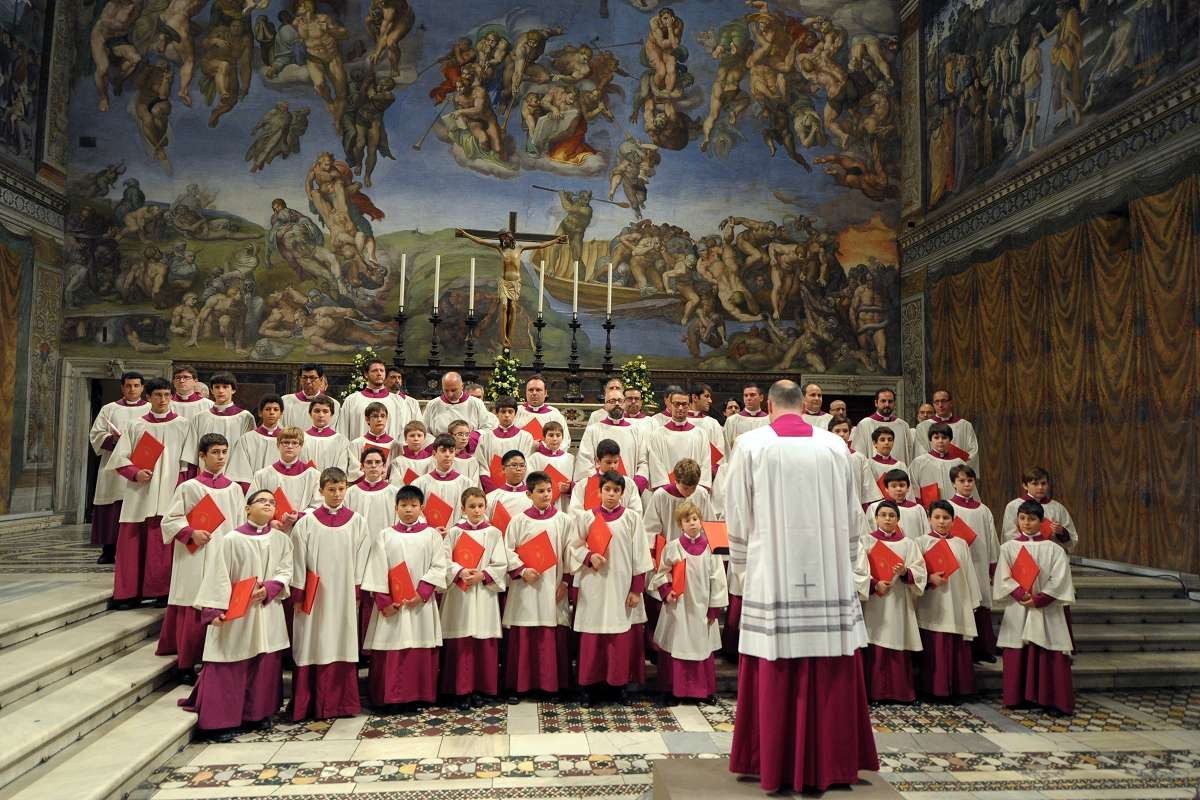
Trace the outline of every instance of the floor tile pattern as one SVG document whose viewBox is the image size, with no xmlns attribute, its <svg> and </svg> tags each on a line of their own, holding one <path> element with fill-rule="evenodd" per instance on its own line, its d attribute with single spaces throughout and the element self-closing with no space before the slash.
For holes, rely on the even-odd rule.
<svg viewBox="0 0 1200 800">
<path fill-rule="evenodd" d="M 360 737 L 366 739 L 423 736 L 457 736 L 507 734 L 507 706 L 492 704 L 482 708 L 465 710 L 449 707 L 429 707 L 410 713 L 381 716 L 370 716 L 362 730 Z"/>
<path fill-rule="evenodd" d="M 1151 727 L 1092 700 L 1085 693 L 1077 696 L 1075 713 L 1070 716 L 1039 708 L 1007 709 L 997 698 L 987 703 L 1006 717 L 1017 722 L 1027 730 L 1038 733 L 1053 732 L 1063 733 L 1080 732 L 1112 732 L 1150 730 Z"/>
<path fill-rule="evenodd" d="M 539 702 L 539 733 L 624 732 L 681 731 L 680 724 L 669 706 L 661 705 L 646 699 L 631 699 L 623 704 L 606 704 L 589 707 L 579 703 L 569 702 Z"/>
</svg>

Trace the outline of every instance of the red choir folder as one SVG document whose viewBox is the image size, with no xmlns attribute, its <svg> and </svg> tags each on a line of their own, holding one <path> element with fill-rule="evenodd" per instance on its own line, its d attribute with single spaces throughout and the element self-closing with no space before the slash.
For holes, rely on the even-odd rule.
<svg viewBox="0 0 1200 800">
<path fill-rule="evenodd" d="M 276 503 L 276 507 L 274 517 L 274 521 L 281 521 L 286 514 L 294 513 L 294 509 L 282 488 L 278 486 L 273 493 Z"/>
<path fill-rule="evenodd" d="M 388 571 L 388 577 L 389 593 L 393 604 L 401 604 L 417 596 L 416 590 L 406 562 L 401 561 Z"/>
<path fill-rule="evenodd" d="M 729 545 L 727 523 L 723 521 L 703 521 L 703 528 L 711 551 L 728 551 Z"/>
<path fill-rule="evenodd" d="M 723 457 L 723 455 L 717 447 L 710 443 L 710 465 L 713 472 L 715 472 Z"/>
<path fill-rule="evenodd" d="M 600 484 L 599 475 L 594 474 L 586 481 L 583 505 L 585 510 L 593 510 L 599 507 L 601 503 L 600 492 Z"/>
<path fill-rule="evenodd" d="M 311 570 L 307 570 L 305 578 L 304 597 L 302 608 L 303 613 L 310 614 L 313 608 L 320 581 L 319 575 Z"/>
<path fill-rule="evenodd" d="M 406 468 L 402 481 L 405 486 L 410 485 L 419 477 L 412 468 Z"/>
<path fill-rule="evenodd" d="M 165 448 L 163 444 L 147 430 L 139 438 L 130 455 L 131 464 L 141 470 L 153 471 Z"/>
<path fill-rule="evenodd" d="M 924 557 L 929 574 L 942 573 L 948 580 L 952 574 L 959 569 L 960 565 L 951 548 L 948 540 L 940 539 L 935 545 L 925 552 Z"/>
<path fill-rule="evenodd" d="M 669 485 L 676 485 L 676 478 L 673 470 L 669 471 L 667 477 Z"/>
<path fill-rule="evenodd" d="M 628 475 L 623 457 L 619 457 L 617 468 L 617 473 L 624 477 Z"/>
<path fill-rule="evenodd" d="M 511 521 L 511 514 L 503 503 L 498 500 L 490 521 L 492 525 L 499 529 L 502 535 L 506 533 L 507 528 Z"/>
<path fill-rule="evenodd" d="M 1026 594 L 1032 594 L 1034 584 L 1041 570 L 1036 561 L 1029 553 L 1026 548 L 1022 547 L 1018 555 L 1014 560 L 1010 572 L 1013 578 Z"/>
<path fill-rule="evenodd" d="M 469 534 L 463 531 L 458 538 L 452 552 L 452 561 L 467 569 L 477 569 L 484 553 L 484 547 Z M 469 587 L 459 579 L 456 584 L 460 590 L 465 592 Z"/>
<path fill-rule="evenodd" d="M 193 508 L 187 516 L 188 525 L 193 529 L 213 533 L 225 522 L 225 516 L 211 496 L 206 494 Z M 185 545 L 190 553 L 194 553 L 200 548 L 190 540 Z"/>
<path fill-rule="evenodd" d="M 928 510 L 929 506 L 935 501 L 940 499 L 940 490 L 937 483 L 925 485 L 920 487 L 920 504 Z"/>
<path fill-rule="evenodd" d="M 594 513 L 594 518 L 589 527 L 586 542 L 590 552 L 606 557 L 613 534 L 607 523 L 599 513 Z"/>
<path fill-rule="evenodd" d="M 687 584 L 686 573 L 686 560 L 681 560 L 672 565 L 672 587 L 671 591 L 676 595 L 681 596 L 685 594 Z"/>
<path fill-rule="evenodd" d="M 317 464 L 315 459 L 309 459 L 306 463 L 308 467 L 315 469 L 317 468 Z"/>
<path fill-rule="evenodd" d="M 652 547 L 652 556 L 656 571 L 661 565 L 661 560 L 663 552 L 667 543 L 664 535 L 660 533 L 655 535 L 655 537 Z"/>
<path fill-rule="evenodd" d="M 436 528 L 444 527 L 450 522 L 450 518 L 453 512 L 453 508 L 441 498 L 432 492 L 430 492 L 427 497 L 423 510 L 427 522 L 432 526 Z"/>
<path fill-rule="evenodd" d="M 226 622 L 241 618 L 247 613 L 252 595 L 258 584 L 257 576 L 241 580 L 233 584 L 227 608 L 223 616 Z"/>
<path fill-rule="evenodd" d="M 506 483 L 503 470 L 502 460 L 499 455 L 492 455 L 489 465 L 489 475 L 495 486 L 502 486 Z"/>
<path fill-rule="evenodd" d="M 868 557 L 872 579 L 878 582 L 886 581 L 891 582 L 896 578 L 895 567 L 898 565 L 903 566 L 904 561 L 894 550 L 882 542 L 878 541 L 868 552 Z"/>
<path fill-rule="evenodd" d="M 552 487 L 552 503 L 557 503 L 562 493 L 559 485 L 569 482 L 565 476 L 557 469 L 552 465 L 547 465 L 544 471 L 551 479 Z"/>
<path fill-rule="evenodd" d="M 950 531 L 952 535 L 965 541 L 970 547 L 977 537 L 976 532 L 960 517 L 955 517 L 952 524 Z"/>
<path fill-rule="evenodd" d="M 514 549 L 524 566 L 535 570 L 541 573 L 549 572 L 557 566 L 558 559 L 547 532 L 542 531 Z"/>
<path fill-rule="evenodd" d="M 1051 540 L 1053 537 L 1053 521 L 1048 518 L 1044 518 L 1041 523 L 1040 530 L 1041 539 L 1046 540 Z"/>
<path fill-rule="evenodd" d="M 888 497 L 887 489 L 883 479 L 885 473 L 878 476 L 876 480 L 876 484 L 878 487 L 881 494 L 884 498 Z"/>
<path fill-rule="evenodd" d="M 541 442 L 544 437 L 542 425 L 538 419 L 534 418 L 521 428 L 530 433 L 535 442 Z"/>
<path fill-rule="evenodd" d="M 947 453 L 952 457 L 960 459 L 964 462 L 968 461 L 970 456 L 968 452 L 952 443 L 948 445 Z"/>
</svg>

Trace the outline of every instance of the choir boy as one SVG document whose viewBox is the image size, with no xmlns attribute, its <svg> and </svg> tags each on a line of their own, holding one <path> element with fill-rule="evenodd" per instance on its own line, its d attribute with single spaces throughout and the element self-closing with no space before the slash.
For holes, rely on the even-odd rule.
<svg viewBox="0 0 1200 800">
<path fill-rule="evenodd" d="M 142 598 L 155 598 L 160 606 L 165 606 L 170 587 L 172 549 L 162 538 L 161 519 L 169 506 L 182 472 L 195 460 L 195 455 L 187 452 L 191 433 L 189 421 L 172 410 L 172 389 L 166 380 L 155 378 L 145 383 L 145 395 L 149 401 L 148 412 L 132 421 L 115 446 L 109 467 L 125 479 L 115 554 L 113 605 L 117 608 L 131 608 Z M 130 458 L 156 441 L 162 449 L 151 470 L 136 466 Z M 149 437 L 140 449 L 143 437 Z"/>
<path fill-rule="evenodd" d="M 161 626 L 156 655 L 175 655 L 177 669 L 184 683 L 193 683 L 195 679 L 193 668 L 201 661 L 205 632 L 200 616 L 198 597 L 206 571 L 213 567 L 222 535 L 244 522 L 245 498 L 242 488 L 223 474 L 228 457 L 229 447 L 226 438 L 218 433 L 207 433 L 200 437 L 198 444 L 200 469 L 196 477 L 182 483 L 176 488 L 170 505 L 162 520 L 162 537 L 165 544 L 172 546 L 172 562 L 167 611 Z M 195 524 L 208 524 L 209 528 L 195 527 L 189 516 L 205 498 L 210 498 L 222 518 Z"/>
<path fill-rule="evenodd" d="M 197 714 L 197 724 L 201 731 L 217 731 L 251 725 L 268 728 L 283 699 L 283 656 L 289 645 L 282 601 L 287 596 L 293 568 L 291 536 L 271 525 L 275 510 L 275 497 L 264 489 L 250 494 L 244 508 L 245 521 L 210 544 L 214 548 L 212 563 L 206 568 L 196 601 L 204 627 L 203 668 L 191 696 L 180 704 Z M 254 583 L 244 614 L 230 619 L 230 601 L 236 587 L 247 580 Z"/>
<path fill-rule="evenodd" d="M 466 476 L 473 485 L 480 485 L 480 474 L 479 467 L 474 455 L 477 438 L 473 438 L 473 432 L 466 420 L 453 420 L 448 427 L 448 433 L 452 438 L 455 450 L 453 455 L 455 468 L 458 472 Z"/>
<path fill-rule="evenodd" d="M 299 459 L 304 441 L 304 433 L 297 427 L 284 427 L 275 437 L 278 458 L 274 463 L 257 471 L 254 475 L 247 491 L 248 495 L 259 490 L 275 491 L 281 490 L 294 514 L 320 502 L 321 497 L 319 485 L 320 472 L 311 465 Z"/>
<path fill-rule="evenodd" d="M 555 488 L 560 497 L 559 506 L 561 510 L 566 510 L 573 486 L 572 479 L 575 467 L 575 456 L 564 449 L 564 426 L 553 420 L 547 422 L 543 428 L 543 439 L 527 460 L 527 466 L 530 472 L 537 471 L 545 472 L 551 466 L 564 480 L 560 480 Z"/>
<path fill-rule="evenodd" d="M 995 571 L 1000 548 L 992 511 L 975 497 L 976 485 L 976 473 L 969 465 L 961 464 L 951 469 L 950 476 L 956 493 L 949 500 L 954 507 L 956 518 L 961 520 L 975 537 L 969 544 L 972 560 L 981 592 L 981 605 L 976 611 L 977 638 L 972 642 L 974 660 L 995 662 L 995 633 L 992 620 L 992 577 Z"/>
<path fill-rule="evenodd" d="M 367 570 L 377 557 L 373 552 L 379 537 L 369 530 L 365 518 L 344 505 L 348 479 L 342 470 L 328 467 L 320 475 L 321 504 L 298 519 L 292 528 L 293 564 L 291 579 L 294 618 L 292 627 L 293 693 L 289 714 L 293 722 L 357 715 L 361 710 L 358 689 L 357 599 L 359 592 L 386 592 L 387 581 L 381 570 Z"/>
<path fill-rule="evenodd" d="M 932 531 L 916 539 L 927 562 L 927 589 L 917 601 L 917 617 L 923 648 L 921 660 L 921 689 L 927 694 L 937 697 L 953 697 L 975 694 L 975 679 L 971 643 L 976 636 L 975 611 L 981 604 L 980 591 L 968 546 L 965 541 L 951 533 L 954 516 L 953 506 L 946 500 L 936 500 L 931 504 L 929 521 Z M 936 547 L 943 551 L 947 544 L 954 563 L 946 566 L 939 560 L 930 565 L 931 551 Z"/>
<path fill-rule="evenodd" d="M 368 412 L 371 406 L 382 405 L 387 413 L 384 431 L 392 438 L 398 437 L 409 417 L 410 407 L 398 397 L 390 392 L 385 385 L 387 370 L 383 360 L 371 359 L 364 365 L 362 374 L 366 384 L 362 389 L 351 394 L 344 399 L 339 414 L 339 430 L 350 442 L 367 433 L 369 421 Z"/>
<path fill-rule="evenodd" d="M 852 441 L 852 429 L 848 419 L 841 416 L 830 418 L 828 430 L 843 439 L 846 443 L 850 453 L 852 471 L 856 484 L 859 488 L 860 501 L 865 510 L 868 504 L 883 498 L 868 462 L 864 454 L 855 450 Z"/>
<path fill-rule="evenodd" d="M 1003 650 L 1003 703 L 1010 708 L 1031 703 L 1072 715 L 1074 708 L 1074 697 L 1071 667 L 1072 638 L 1065 612 L 1075 600 L 1069 557 L 1058 544 L 1041 538 L 1040 527 L 1044 517 L 1043 506 L 1033 501 L 1023 501 L 1017 510 L 1017 535 L 1001 545 L 992 597 L 1006 606 L 997 643 Z"/>
<path fill-rule="evenodd" d="M 603 474 L 610 471 L 620 474 L 623 461 L 621 448 L 614 439 L 601 439 L 595 446 L 593 469 L 589 474 L 582 474 L 578 476 L 572 489 L 568 509 L 572 512 L 582 512 L 591 511 L 599 505 L 600 499 L 599 489 Z M 621 500 L 621 504 L 642 514 L 643 507 L 636 483 L 631 480 L 627 484 L 627 490 Z M 598 425 L 588 431 L 602 428 Z"/>
<path fill-rule="evenodd" d="M 530 502 L 524 480 L 527 470 L 525 455 L 520 450 L 511 450 L 503 454 L 502 461 L 503 478 L 500 484 L 487 494 L 487 515 L 489 520 L 497 519 L 497 507 L 503 505 L 509 519 L 516 517 L 529 507 Z"/>
<path fill-rule="evenodd" d="M 278 452 L 276 438 L 281 429 L 280 420 L 282 416 L 282 399 L 276 394 L 267 394 L 260 399 L 258 409 L 260 424 L 241 437 L 231 448 L 229 463 L 226 471 L 230 478 L 247 488 L 258 471 L 269 466 L 276 460 Z"/>
<path fill-rule="evenodd" d="M 311 363 L 302 365 L 299 376 L 300 391 L 283 397 L 283 417 L 282 424 L 287 427 L 307 428 L 310 423 L 309 413 L 311 402 L 324 394 L 324 368 L 320 365 Z M 333 403 L 333 413 L 328 423 L 331 426 L 336 426 L 340 404 L 337 400 L 331 398 Z"/>
<path fill-rule="evenodd" d="M 1017 522 L 1018 509 L 1023 502 L 1033 501 L 1038 503 L 1043 507 L 1045 519 L 1049 520 L 1050 536 L 1069 553 L 1073 551 L 1078 541 L 1078 534 L 1069 512 L 1061 502 L 1052 498 L 1050 494 L 1050 473 L 1042 467 L 1032 467 L 1024 472 L 1022 476 L 1023 495 L 1009 502 L 1005 510 L 1002 523 L 1004 540 L 1007 541 L 1015 537 L 1018 529 Z"/>
<path fill-rule="evenodd" d="M 721 610 L 727 605 L 727 589 L 723 563 L 711 550 L 704 532 L 701 508 L 690 501 L 684 501 L 675 510 L 674 523 L 681 528 L 683 535 L 667 544 L 649 588 L 657 591 L 663 604 L 654 633 L 654 642 L 660 653 L 657 663 L 659 689 L 677 698 L 708 699 L 716 693 L 715 651 L 721 649 L 721 638 L 716 624 Z"/>
<path fill-rule="evenodd" d="M 389 432 L 389 407 L 383 403 L 373 402 L 366 406 L 363 413 L 366 420 L 366 430 L 359 436 L 351 440 L 349 446 L 349 460 L 353 465 L 349 476 L 352 480 L 357 480 L 361 473 L 358 467 L 362 453 L 368 448 L 379 449 L 385 454 L 385 475 L 395 456 L 401 449 L 400 443 Z M 343 405 L 343 420 L 348 419 L 346 409 Z"/>
<path fill-rule="evenodd" d="M 869 477 L 876 482 L 887 472 L 893 469 L 908 471 L 908 465 L 892 455 L 895 442 L 895 433 L 888 427 L 882 426 L 874 429 L 871 434 L 873 452 L 868 459 L 867 463 L 870 470 Z M 861 499 L 865 502 L 873 502 L 872 495 L 864 495 Z M 877 486 L 873 496 L 878 497 L 882 496 Z"/>
<path fill-rule="evenodd" d="M 650 479 L 649 485 L 656 488 L 671 483 L 669 475 L 671 469 L 681 458 L 690 458 L 697 462 L 701 469 L 700 485 L 712 488 L 712 461 L 708 434 L 690 421 L 688 394 L 676 386 L 668 389 L 665 394 L 665 408 L 669 415 L 669 419 L 649 433 L 646 444 Z"/>
<path fill-rule="evenodd" d="M 570 577 L 565 568 L 568 547 L 574 533 L 573 518 L 553 508 L 551 477 L 535 470 L 527 475 L 526 484 L 530 506 L 510 521 L 505 534 L 510 571 L 510 583 L 503 612 L 505 647 L 505 686 L 511 704 L 517 702 L 516 694 L 537 691 L 553 693 L 568 688 L 570 671 L 568 585 Z M 539 553 L 550 557 L 544 563 L 536 560 Z M 539 539 L 544 534 L 548 548 L 543 550 Z M 534 564 L 525 563 L 528 557 Z"/>
<path fill-rule="evenodd" d="M 604 473 L 600 483 L 601 506 L 578 516 L 570 547 L 569 570 L 579 574 L 579 589 L 573 629 L 580 634 L 577 681 L 588 693 L 588 703 L 594 699 L 594 690 L 601 686 L 613 687 L 622 699 L 627 684 L 644 682 L 644 637 L 642 627 L 647 619 L 641 598 L 647 573 L 654 568 L 640 513 L 621 506 L 620 500 L 625 490 L 625 479 L 614 471 Z"/>
<path fill-rule="evenodd" d="M 476 483 L 456 470 L 455 441 L 449 434 L 440 434 L 433 441 L 433 463 L 429 471 L 417 478 L 411 485 L 418 488 L 427 504 L 431 495 L 435 496 L 451 508 L 447 523 L 460 519 L 462 513 L 461 500 L 463 491 Z M 434 525 L 440 532 L 444 532 L 444 526 Z"/>
<path fill-rule="evenodd" d="M 517 411 L 517 400 L 507 396 L 496 400 L 496 410 L 497 424 L 494 428 L 482 431 L 474 451 L 480 477 L 480 482 L 484 490 L 489 492 L 496 487 L 499 476 L 493 472 L 495 465 L 494 460 L 499 460 L 505 453 L 515 450 L 525 454 L 531 453 L 537 445 L 530 433 L 517 427 L 514 423 Z"/>
<path fill-rule="evenodd" d="M 178 415 L 189 420 L 193 417 L 206 411 L 213 405 L 213 401 L 201 394 L 197 387 L 198 373 L 195 368 L 189 365 L 175 365 L 172 374 L 172 382 L 174 386 L 174 392 L 171 398 L 171 410 Z"/>
<path fill-rule="evenodd" d="M 503 533 L 486 519 L 486 497 L 481 489 L 472 487 L 464 491 L 461 501 L 465 517 L 450 527 L 445 538 L 446 559 L 449 563 L 447 586 L 441 608 L 443 645 L 441 672 L 441 693 L 460 698 L 460 709 L 485 706 L 484 696 L 496 697 L 499 689 L 499 660 L 502 635 L 499 594 L 506 589 L 508 562 Z"/>
<path fill-rule="evenodd" d="M 693 459 L 681 459 L 673 468 L 675 483 L 654 489 L 644 511 L 644 523 L 647 534 L 651 540 L 657 535 L 662 534 L 667 542 L 678 540 L 683 530 L 675 518 L 675 509 L 684 502 L 690 502 L 699 508 L 702 520 L 712 520 L 716 518 L 707 488 L 699 486 L 700 466 Z"/>
<path fill-rule="evenodd" d="M 409 485 L 416 478 L 428 471 L 432 464 L 433 445 L 426 445 L 426 430 L 423 421 L 414 419 L 405 424 L 403 434 L 403 444 L 392 460 L 392 467 L 390 471 L 390 480 L 393 486 Z"/>
<path fill-rule="evenodd" d="M 360 477 L 351 483 L 347 491 L 345 503 L 351 509 L 365 518 L 369 530 L 373 533 L 392 526 L 395 522 L 395 509 L 393 488 L 387 478 L 386 454 L 384 450 L 369 446 L 361 450 L 359 471 Z"/>
<path fill-rule="evenodd" d="M 952 469 L 965 463 L 962 459 L 952 454 L 950 448 L 953 437 L 953 431 L 950 426 L 944 423 L 936 423 L 929 428 L 931 448 L 928 452 L 915 456 L 910 463 L 908 471 L 913 482 L 914 489 L 925 505 L 933 499 L 947 499 L 953 496 L 954 488 L 950 473 Z"/>
<path fill-rule="evenodd" d="M 335 468 L 345 472 L 350 471 L 349 443 L 346 437 L 332 427 L 332 419 L 335 412 L 335 401 L 326 395 L 320 395 L 311 402 L 309 412 L 311 425 L 305 432 L 304 447 L 300 456 L 302 460 L 310 462 L 319 470 Z"/>
<path fill-rule="evenodd" d="M 859 564 L 856 572 L 869 644 L 864 657 L 864 671 L 869 699 L 873 701 L 913 702 L 916 698 L 911 654 L 923 651 L 915 608 L 916 599 L 925 592 L 927 575 L 923 554 L 916 540 L 904 536 L 899 530 L 900 510 L 894 500 L 886 499 L 874 507 L 875 522 L 874 529 L 859 551 Z M 871 568 L 876 563 L 880 564 L 876 571 Z"/>
<path fill-rule="evenodd" d="M 252 413 L 234 404 L 234 396 L 237 390 L 237 381 L 231 372 L 218 372 L 211 377 L 209 382 L 212 403 L 207 410 L 191 417 L 193 441 L 197 442 L 207 433 L 217 433 L 225 437 L 231 450 L 243 436 L 255 427 L 254 417 Z"/>
<path fill-rule="evenodd" d="M 143 396 L 144 377 L 139 372 L 124 372 L 121 377 L 121 398 L 102 407 L 89 432 L 90 444 L 99 461 L 92 506 L 91 543 L 102 547 L 97 564 L 114 564 L 122 495 L 126 480 L 109 467 L 113 452 L 132 421 L 145 413 L 148 402 Z"/>
<path fill-rule="evenodd" d="M 882 478 L 886 494 L 884 499 L 890 499 L 898 505 L 900 517 L 899 527 L 903 535 L 912 539 L 917 539 L 926 533 L 929 525 L 927 513 L 919 504 L 908 499 L 910 492 L 910 483 L 907 473 L 902 470 L 897 469 L 886 472 Z M 868 506 L 864 518 L 868 532 L 874 520 L 874 509 Z"/>
<path fill-rule="evenodd" d="M 366 636 L 365 649 L 369 651 L 368 693 L 371 704 L 377 708 L 437 701 L 439 652 L 442 641 L 441 621 L 434 595 L 436 591 L 446 587 L 448 560 L 441 533 L 421 519 L 425 495 L 417 486 L 402 486 L 396 493 L 396 525 L 379 533 L 376 555 L 388 577 L 388 584 L 398 586 L 396 591 L 378 591 L 374 596 L 374 608 Z M 403 589 L 393 578 L 400 572 L 408 578 Z M 411 586 L 412 594 L 403 594 Z"/>
</svg>

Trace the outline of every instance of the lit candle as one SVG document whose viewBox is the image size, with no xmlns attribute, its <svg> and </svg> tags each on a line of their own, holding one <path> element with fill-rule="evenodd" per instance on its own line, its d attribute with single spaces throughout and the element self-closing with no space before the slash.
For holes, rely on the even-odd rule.
<svg viewBox="0 0 1200 800">
<path fill-rule="evenodd" d="M 573 292 L 572 311 L 573 315 L 577 315 L 578 311 L 579 264 L 578 260 L 575 260 L 573 266 Z"/>
<path fill-rule="evenodd" d="M 470 263 L 469 289 L 468 304 L 468 314 L 473 313 L 474 309 L 475 283 L 476 265 L 476 261 L 475 257 L 472 257 Z"/>
<path fill-rule="evenodd" d="M 608 266 L 607 295 L 607 315 L 611 317 L 612 311 L 612 300 L 613 278 L 613 264 L 610 262 Z"/>
<path fill-rule="evenodd" d="M 439 254 L 435 256 L 435 270 L 433 296 L 433 310 L 436 314 L 438 310 L 439 304 L 438 300 L 440 287 L 440 266 L 441 256 Z"/>
<path fill-rule="evenodd" d="M 540 265 L 539 284 L 538 311 L 539 316 L 543 314 L 544 294 L 545 266 L 545 262 L 543 259 Z"/>
<path fill-rule="evenodd" d="M 399 287 L 399 308 L 402 313 L 405 303 L 406 260 L 406 253 L 402 253 L 401 257 Z"/>
</svg>

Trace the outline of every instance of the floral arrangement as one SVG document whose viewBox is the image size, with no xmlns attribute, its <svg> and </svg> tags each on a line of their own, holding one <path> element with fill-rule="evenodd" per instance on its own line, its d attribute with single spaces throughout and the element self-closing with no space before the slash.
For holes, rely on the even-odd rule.
<svg viewBox="0 0 1200 800">
<path fill-rule="evenodd" d="M 511 351 L 505 349 L 501 354 L 497 355 L 485 391 L 485 396 L 493 402 L 502 397 L 509 396 L 521 398 L 522 392 L 522 385 L 518 373 L 521 363 L 519 358 L 511 355 Z"/>
<path fill-rule="evenodd" d="M 653 389 L 649 368 L 644 356 L 638 355 L 622 364 L 620 371 L 620 375 L 626 386 L 630 388 L 636 388 L 641 391 L 644 411 L 650 413 L 658 410 L 657 399 Z"/>
<path fill-rule="evenodd" d="M 376 352 L 372 346 L 368 346 L 355 354 L 353 358 L 351 375 L 347 387 L 340 393 L 339 398 L 343 400 L 356 392 L 365 388 L 367 384 L 364 374 L 366 364 L 370 361 L 381 358 Z"/>
</svg>

